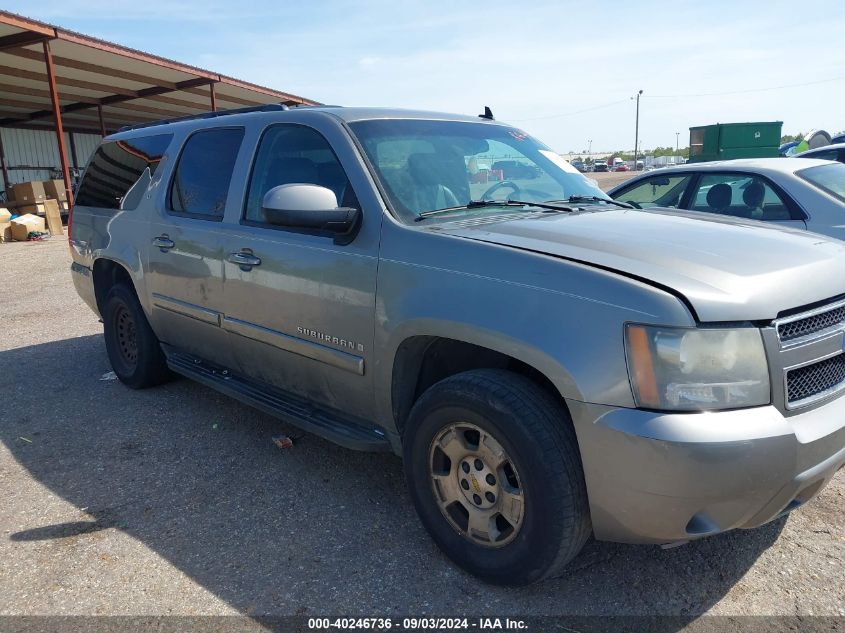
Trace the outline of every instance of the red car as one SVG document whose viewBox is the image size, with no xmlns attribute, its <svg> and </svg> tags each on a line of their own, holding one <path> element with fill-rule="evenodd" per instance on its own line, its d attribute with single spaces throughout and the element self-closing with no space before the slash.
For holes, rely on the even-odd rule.
<svg viewBox="0 0 845 633">
<path fill-rule="evenodd" d="M 625 172 L 630 171 L 630 169 L 627 164 L 623 163 L 620 164 L 615 167 L 615 171 L 620 172 Z"/>
</svg>

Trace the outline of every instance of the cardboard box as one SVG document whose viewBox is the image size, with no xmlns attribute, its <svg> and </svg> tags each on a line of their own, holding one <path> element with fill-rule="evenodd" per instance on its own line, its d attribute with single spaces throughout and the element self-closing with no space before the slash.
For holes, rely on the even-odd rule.
<svg viewBox="0 0 845 633">
<path fill-rule="evenodd" d="M 45 206 L 46 200 L 41 202 L 32 204 L 22 204 L 14 208 L 14 213 L 18 215 L 33 214 L 44 216 L 46 212 Z"/>
<path fill-rule="evenodd" d="M 18 203 L 30 204 L 41 202 L 47 198 L 42 181 L 30 181 L 28 182 L 18 183 L 11 186 L 14 201 Z"/>
<path fill-rule="evenodd" d="M 11 222 L 0 222 L 0 243 L 4 242 L 8 242 L 12 241 Z"/>
<path fill-rule="evenodd" d="M 6 223 L 10 222 L 12 214 L 6 206 L 0 206 L 0 224 Z"/>
<path fill-rule="evenodd" d="M 50 180 L 42 182 L 47 197 L 61 202 L 67 201 L 67 196 L 64 184 L 64 180 L 60 179 L 55 180 Z"/>
<path fill-rule="evenodd" d="M 30 214 L 19 216 L 11 221 L 11 230 L 12 238 L 16 241 L 26 241 L 29 233 L 34 231 L 41 232 L 45 232 L 45 222 L 44 218 Z"/>
<path fill-rule="evenodd" d="M 57 235 L 64 235 L 60 211 L 59 202 L 53 199 L 49 199 L 44 201 L 46 223 L 50 234 L 54 236 Z"/>
</svg>

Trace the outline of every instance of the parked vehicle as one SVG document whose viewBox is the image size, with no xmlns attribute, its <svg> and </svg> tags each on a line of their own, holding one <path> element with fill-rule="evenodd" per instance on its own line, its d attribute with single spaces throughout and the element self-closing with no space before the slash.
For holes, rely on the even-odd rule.
<svg viewBox="0 0 845 633">
<path fill-rule="evenodd" d="M 845 358 L 839 333 L 845 329 L 845 243 L 795 231 L 761 230 L 760 225 L 668 210 L 636 211 L 611 200 L 549 148 L 507 124 L 479 118 L 385 109 L 265 106 L 241 112 L 222 112 L 127 129 L 104 139 L 86 168 L 69 228 L 73 281 L 80 296 L 103 321 L 106 350 L 117 378 L 131 388 L 153 387 L 177 372 L 348 448 L 401 454 L 411 499 L 432 539 L 459 565 L 493 583 L 524 584 L 560 573 L 589 537 L 633 543 L 675 544 L 736 528 L 758 527 L 811 500 L 845 462 Z M 537 171 L 529 186 L 511 179 L 492 184 L 470 182 L 471 157 L 491 163 L 515 159 Z M 822 177 L 835 164 L 819 162 Z"/>
<path fill-rule="evenodd" d="M 788 158 L 750 159 L 681 165 L 648 173 L 625 182 L 609 191 L 609 196 L 639 208 L 669 207 L 763 221 L 799 229 L 806 229 L 838 239 L 845 239 L 845 229 L 841 220 L 845 215 L 845 165 L 817 159 L 792 157 Z"/>
<path fill-rule="evenodd" d="M 520 161 L 514 160 L 500 160 L 493 163 L 493 170 L 501 170 L 504 175 L 504 178 L 517 180 L 522 179 L 533 179 L 539 177 L 540 171 L 534 165 L 530 165 Z"/>
<path fill-rule="evenodd" d="M 607 161 L 598 159 L 593 161 L 593 172 L 605 172 L 609 171 L 609 169 Z"/>
<path fill-rule="evenodd" d="M 808 150 L 795 155 L 796 158 L 813 158 L 817 159 L 837 161 L 841 163 L 845 163 L 845 143 L 838 143 L 825 146 L 815 149 Z"/>
<path fill-rule="evenodd" d="M 625 172 L 630 171 L 630 169 L 627 164 L 623 162 L 624 163 L 620 163 L 615 166 L 615 171 L 620 172 Z"/>
<path fill-rule="evenodd" d="M 583 173 L 588 171 L 587 167 L 583 161 L 579 159 L 576 159 L 571 162 L 572 166 L 576 168 L 579 172 Z"/>
</svg>

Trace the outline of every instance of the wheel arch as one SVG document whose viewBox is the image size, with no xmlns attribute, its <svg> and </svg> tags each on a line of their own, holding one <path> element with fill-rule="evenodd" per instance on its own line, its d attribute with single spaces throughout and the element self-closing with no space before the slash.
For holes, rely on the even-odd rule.
<svg viewBox="0 0 845 633">
<path fill-rule="evenodd" d="M 132 275 L 128 266 L 113 259 L 101 257 L 95 260 L 92 267 L 93 282 L 96 302 L 99 313 L 102 315 L 106 297 L 108 296 L 109 291 L 115 284 L 126 282 L 137 296 L 138 295 Z"/>
<path fill-rule="evenodd" d="M 566 408 L 565 398 L 578 398 L 580 394 L 568 372 L 545 353 L 525 346 L 514 340 L 510 345 L 495 342 L 492 337 L 470 340 L 435 334 L 414 334 L 403 339 L 396 347 L 393 357 L 389 385 L 390 413 L 400 437 L 403 431 L 411 409 L 417 400 L 430 386 L 452 375 L 476 369 L 505 369 L 527 377 L 551 395 Z"/>
</svg>

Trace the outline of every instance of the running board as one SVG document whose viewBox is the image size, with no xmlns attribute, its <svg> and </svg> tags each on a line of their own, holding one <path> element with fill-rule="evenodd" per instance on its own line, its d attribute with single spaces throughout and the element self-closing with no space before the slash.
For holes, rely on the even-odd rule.
<svg viewBox="0 0 845 633">
<path fill-rule="evenodd" d="M 214 389 L 268 414 L 349 449 L 376 452 L 391 452 L 392 448 L 386 433 L 377 426 L 317 407 L 305 399 L 238 375 L 197 358 L 171 349 L 167 350 L 167 364 L 171 370 Z"/>
</svg>

